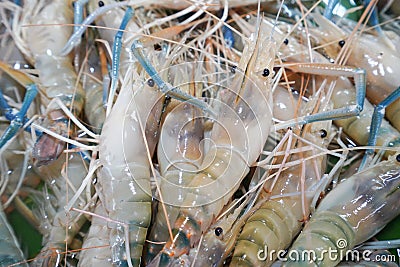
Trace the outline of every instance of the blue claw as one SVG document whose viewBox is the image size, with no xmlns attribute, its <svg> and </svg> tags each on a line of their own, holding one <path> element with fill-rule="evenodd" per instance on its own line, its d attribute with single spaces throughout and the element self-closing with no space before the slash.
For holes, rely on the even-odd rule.
<svg viewBox="0 0 400 267">
<path fill-rule="evenodd" d="M 2 91 L 0 91 L 0 109 L 3 114 L 4 114 L 6 119 L 10 121 L 12 121 L 15 117 L 16 116 L 12 113 L 12 109 L 8 104 L 3 95 Z"/>
<path fill-rule="evenodd" d="M 394 91 L 374 108 L 374 112 L 372 118 L 370 129 L 370 133 L 368 141 L 368 146 L 375 146 L 376 144 L 378 134 L 385 112 L 386 107 L 393 103 L 395 101 L 400 97 L 400 87 L 399 87 Z M 369 157 L 374 154 L 374 150 L 372 149 L 367 149 L 364 156 L 359 168 L 360 171 L 364 168 L 367 162 Z"/>
<path fill-rule="evenodd" d="M 378 11 L 376 5 L 374 9 L 373 7 L 372 13 L 369 20 L 369 24 L 375 28 L 379 35 L 383 35 L 384 34 L 379 22 Z M 365 6 L 367 6 L 370 2 L 370 0 L 364 0 Z"/>
<path fill-rule="evenodd" d="M 228 48 L 232 48 L 234 46 L 235 42 L 235 41 L 234 37 L 233 32 L 229 27 L 225 26 L 222 27 L 222 31 L 224 38 L 224 39 Z"/>
<path fill-rule="evenodd" d="M 132 43 L 131 49 L 134 55 L 138 61 L 153 80 L 159 88 L 161 92 L 171 97 L 180 101 L 186 101 L 198 107 L 204 111 L 208 113 L 214 117 L 216 117 L 216 113 L 203 101 L 194 97 L 193 96 L 182 91 L 178 88 L 171 85 L 165 82 L 158 74 L 156 70 L 145 56 L 143 50 L 143 46 L 137 39 Z"/>
<path fill-rule="evenodd" d="M 358 116 L 361 112 L 363 110 L 366 92 L 366 73 L 364 69 L 354 68 L 349 67 L 335 66 L 339 68 L 335 71 L 333 70 L 331 74 L 324 74 L 327 75 L 342 75 L 348 77 L 353 76 L 356 90 L 356 95 L 355 104 L 332 110 L 326 111 L 319 113 L 305 116 L 291 120 L 287 122 L 280 123 L 275 126 L 275 130 L 285 129 L 285 128 L 294 126 L 295 125 L 301 125 L 319 121 L 332 120 L 344 119 L 353 116 Z M 300 72 L 311 74 L 319 74 L 311 68 L 313 64 L 302 64 L 302 71 Z M 332 67 L 334 66 L 326 63 L 326 68 Z M 324 63 L 319 65 L 325 65 Z"/>
<path fill-rule="evenodd" d="M 130 1 L 126 1 L 122 2 L 118 2 L 108 5 L 100 7 L 97 9 L 83 20 L 81 24 L 76 29 L 70 38 L 62 49 L 60 53 L 60 56 L 65 56 L 69 54 L 75 46 L 79 44 L 81 39 L 81 37 L 84 32 L 89 25 L 94 22 L 95 19 L 108 11 L 118 7 L 126 6 L 132 3 L 128 2 Z"/>
<path fill-rule="evenodd" d="M 126 11 L 122 21 L 119 29 L 115 36 L 113 46 L 112 70 L 111 73 L 111 85 L 110 89 L 111 93 L 112 96 L 115 91 L 117 86 L 119 73 L 119 68 L 120 58 L 122 47 L 122 38 L 125 30 L 129 21 L 133 16 L 134 14 L 134 10 L 130 7 L 128 7 Z"/>
<path fill-rule="evenodd" d="M 332 18 L 333 12 L 334 9 L 337 4 L 338 4 L 339 0 L 329 0 L 327 5 L 324 11 L 324 17 L 330 20 Z"/>
<path fill-rule="evenodd" d="M 21 129 L 24 124 L 28 121 L 26 114 L 31 104 L 36 96 L 38 92 L 36 85 L 32 84 L 27 86 L 27 88 L 23 102 L 23 104 L 19 112 L 14 115 L 12 114 L 12 110 L 7 103 L 4 98 L 2 93 L 0 93 L 0 108 L 5 115 L 6 118 L 11 121 L 9 126 L 2 135 L 0 139 L 0 148 L 4 146 L 11 138 L 15 136 L 19 129 Z"/>
<path fill-rule="evenodd" d="M 83 9 L 84 5 L 90 0 L 78 0 L 74 2 L 74 26 L 74 33 L 78 31 L 83 20 Z"/>
</svg>

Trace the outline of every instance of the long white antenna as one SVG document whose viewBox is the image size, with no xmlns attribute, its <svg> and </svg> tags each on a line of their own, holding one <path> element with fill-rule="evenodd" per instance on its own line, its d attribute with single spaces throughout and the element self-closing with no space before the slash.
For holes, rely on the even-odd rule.
<svg viewBox="0 0 400 267">
<path fill-rule="evenodd" d="M 280 5 L 279 9 L 277 13 L 275 21 L 273 25 L 273 27 L 271 31 L 270 39 L 272 39 L 273 34 L 275 31 L 275 27 L 276 29 L 277 22 L 279 18 L 279 16 L 281 12 L 284 2 L 284 0 L 282 0 L 281 4 Z"/>
</svg>

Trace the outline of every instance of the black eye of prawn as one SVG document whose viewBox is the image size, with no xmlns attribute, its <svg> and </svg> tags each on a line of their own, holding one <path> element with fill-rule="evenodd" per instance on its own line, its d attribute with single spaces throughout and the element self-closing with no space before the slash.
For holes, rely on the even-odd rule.
<svg viewBox="0 0 400 267">
<path fill-rule="evenodd" d="M 150 78 L 147 82 L 148 86 L 153 87 L 154 87 L 155 83 L 153 79 Z"/>
<path fill-rule="evenodd" d="M 286 45 L 288 45 L 289 41 L 288 39 L 285 39 L 283 43 Z"/>
<path fill-rule="evenodd" d="M 396 157 L 396 161 L 399 162 L 400 162 L 400 155 L 399 153 Z"/>
<path fill-rule="evenodd" d="M 221 227 L 217 227 L 215 230 L 215 234 L 216 236 L 220 236 L 223 232 L 223 229 Z"/>
<path fill-rule="evenodd" d="M 265 68 L 263 71 L 262 76 L 265 77 L 269 76 L 270 72 L 269 69 Z"/>
<path fill-rule="evenodd" d="M 344 40 L 340 40 L 338 43 L 340 47 L 343 47 L 345 45 L 345 41 Z"/>
<path fill-rule="evenodd" d="M 103 7 L 104 6 L 104 2 L 103 1 L 99 1 L 98 4 L 99 7 Z"/>
<path fill-rule="evenodd" d="M 322 129 L 319 131 L 320 135 L 321 138 L 325 138 L 327 135 L 327 131 L 324 129 Z"/>
</svg>

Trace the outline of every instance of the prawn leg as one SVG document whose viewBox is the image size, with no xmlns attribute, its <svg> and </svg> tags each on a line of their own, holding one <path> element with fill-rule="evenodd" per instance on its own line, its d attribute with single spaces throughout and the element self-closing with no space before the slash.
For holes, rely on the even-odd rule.
<svg viewBox="0 0 400 267">
<path fill-rule="evenodd" d="M 370 133 L 368 141 L 368 146 L 375 146 L 377 140 L 379 129 L 381 125 L 383 118 L 385 114 L 385 110 L 386 108 L 400 97 L 400 87 L 399 87 L 394 91 L 385 99 L 374 108 L 370 129 Z M 361 171 L 365 166 L 369 157 L 374 153 L 374 149 L 367 149 L 364 156 L 361 164 L 359 170 Z"/>
<path fill-rule="evenodd" d="M 2 90 L 0 90 L 0 109 L 1 111 L 4 115 L 7 120 L 12 121 L 15 116 L 15 115 L 12 114 L 12 109 L 8 104 L 5 98 L 4 98 Z"/>
<path fill-rule="evenodd" d="M 90 0 L 78 0 L 74 2 L 74 7 L 73 5 L 74 11 L 74 33 L 78 31 L 83 21 L 83 9 L 84 5 Z"/>
<path fill-rule="evenodd" d="M 158 86 L 162 93 L 169 95 L 171 97 L 181 101 L 186 101 L 198 107 L 204 111 L 214 116 L 216 116 L 215 112 L 204 102 L 194 97 L 189 94 L 183 92 L 178 88 L 171 85 L 165 82 L 159 75 L 155 68 L 145 56 L 143 50 L 143 46 L 137 39 L 132 43 L 131 49 L 134 55 L 145 70 L 150 76 Z"/>
<path fill-rule="evenodd" d="M 61 56 L 65 56 L 69 54 L 75 46 L 76 47 L 81 41 L 81 37 L 88 26 L 95 21 L 95 19 L 102 15 L 108 11 L 118 7 L 126 6 L 130 4 L 127 0 L 123 2 L 117 2 L 115 3 L 102 6 L 97 9 L 83 20 L 81 24 L 77 28 L 61 50 L 60 55 Z"/>
<path fill-rule="evenodd" d="M 324 17 L 328 19 L 331 19 L 333 14 L 334 7 L 338 4 L 339 0 L 329 0 L 327 5 L 324 11 Z"/>
<path fill-rule="evenodd" d="M 346 118 L 353 116 L 358 116 L 363 109 L 366 92 L 366 73 L 364 69 L 356 68 L 345 66 L 326 64 L 302 63 L 286 67 L 293 71 L 310 74 L 330 76 L 336 76 L 340 75 L 348 77 L 352 76 L 354 77 L 356 92 L 356 104 L 316 114 L 303 116 L 277 125 L 276 130 L 282 129 L 296 125 L 301 125 L 324 120 L 334 120 Z"/>
<path fill-rule="evenodd" d="M 27 87 L 27 89 L 21 109 L 17 114 L 13 115 L 11 115 L 12 117 L 11 122 L 9 126 L 3 134 L 0 139 L 0 148 L 4 146 L 11 138 L 15 136 L 19 129 L 21 129 L 24 124 L 28 120 L 26 116 L 26 114 L 31 104 L 36 96 L 38 92 L 36 85 L 32 84 Z M 3 96 L 1 100 L 4 100 Z"/>
<path fill-rule="evenodd" d="M 26 88 L 26 92 L 24 98 L 22 106 L 19 112 L 13 115 L 11 109 L 4 98 L 2 92 L 0 92 L 0 108 L 4 113 L 6 118 L 11 121 L 9 126 L 0 138 L 0 148 L 4 146 L 11 138 L 15 136 L 18 131 L 28 120 L 26 116 L 28 110 L 31 104 L 38 93 L 38 89 L 36 85 L 24 74 L 15 70 L 14 70 L 4 63 L 0 61 L 0 69 L 7 73 L 9 75 Z"/>
<path fill-rule="evenodd" d="M 222 28 L 222 32 L 224 37 L 225 42 L 228 48 L 232 48 L 234 46 L 235 42 L 235 40 L 233 32 L 230 28 L 224 25 Z"/>
<path fill-rule="evenodd" d="M 129 21 L 133 16 L 134 14 L 134 10 L 130 7 L 128 7 L 123 18 L 119 29 L 115 36 L 113 44 L 113 48 L 112 65 L 111 70 L 112 68 L 111 77 L 111 82 L 110 95 L 108 101 L 108 102 L 112 102 L 113 101 L 113 97 L 117 86 L 119 73 L 119 65 L 121 53 L 122 45 L 122 38 L 125 30 Z M 108 106 L 111 106 L 111 103 L 108 103 Z"/>
</svg>

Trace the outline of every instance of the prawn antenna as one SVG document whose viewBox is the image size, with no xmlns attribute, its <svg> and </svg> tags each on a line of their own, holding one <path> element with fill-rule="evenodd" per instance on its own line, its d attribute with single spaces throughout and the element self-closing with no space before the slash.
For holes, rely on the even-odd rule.
<svg viewBox="0 0 400 267">
<path fill-rule="evenodd" d="M 276 25 L 280 15 L 284 2 L 284 0 L 283 0 L 280 5 L 279 8 L 279 9 L 276 16 L 275 21 L 273 25 L 273 27 L 271 31 L 270 38 L 271 41 L 273 38 L 273 34 L 275 31 Z M 260 7 L 260 6 L 258 6 L 258 11 Z M 260 1 L 259 4 L 260 5 Z"/>
</svg>

